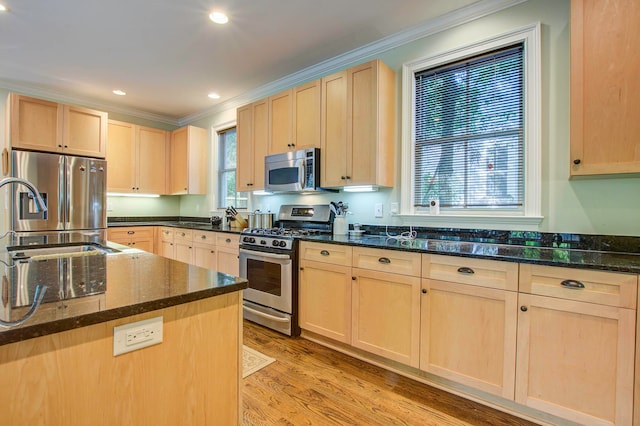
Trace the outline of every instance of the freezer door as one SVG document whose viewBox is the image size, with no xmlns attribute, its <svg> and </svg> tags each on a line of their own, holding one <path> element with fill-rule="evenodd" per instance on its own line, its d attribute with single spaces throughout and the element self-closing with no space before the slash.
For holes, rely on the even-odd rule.
<svg viewBox="0 0 640 426">
<path fill-rule="evenodd" d="M 12 229 L 18 232 L 25 231 L 49 231 L 62 230 L 64 226 L 64 219 L 62 197 L 64 174 L 64 157 L 56 154 L 12 150 L 12 164 L 13 176 L 25 179 L 33 183 L 42 195 L 48 208 L 47 212 L 36 212 L 35 204 L 27 189 L 23 185 L 13 184 L 10 188 L 12 196 Z"/>
<path fill-rule="evenodd" d="M 66 204 L 66 213 L 65 230 L 80 230 L 106 228 L 106 161 L 97 159 L 66 156 L 67 172 L 66 185 L 67 189 Z"/>
</svg>

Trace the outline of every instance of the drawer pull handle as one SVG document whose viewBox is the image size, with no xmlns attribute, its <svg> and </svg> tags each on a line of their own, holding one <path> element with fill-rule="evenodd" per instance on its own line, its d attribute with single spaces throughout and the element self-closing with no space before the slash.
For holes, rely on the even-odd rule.
<svg viewBox="0 0 640 426">
<path fill-rule="evenodd" d="M 206 235 L 202 235 L 201 238 L 202 239 L 204 239 L 202 240 L 206 239 Z"/>
<path fill-rule="evenodd" d="M 127 234 L 131 235 L 135 234 L 135 231 L 128 231 Z"/>
<path fill-rule="evenodd" d="M 329 256 L 330 254 L 330 252 L 326 250 L 323 250 L 319 253 L 323 256 Z"/>
<path fill-rule="evenodd" d="M 378 259 L 378 262 L 381 263 L 386 264 L 390 264 L 391 262 L 392 261 L 388 258 L 386 257 L 382 257 Z"/>
<path fill-rule="evenodd" d="M 459 272 L 459 273 L 467 275 L 472 275 L 476 272 L 471 268 L 467 267 L 461 267 L 456 270 Z"/>
<path fill-rule="evenodd" d="M 584 289 L 585 285 L 581 282 L 577 280 L 573 280 L 569 279 L 561 282 L 561 286 L 571 289 Z"/>
<path fill-rule="evenodd" d="M 226 243 L 231 243 L 231 239 L 228 238 L 224 241 L 226 241 Z"/>
</svg>

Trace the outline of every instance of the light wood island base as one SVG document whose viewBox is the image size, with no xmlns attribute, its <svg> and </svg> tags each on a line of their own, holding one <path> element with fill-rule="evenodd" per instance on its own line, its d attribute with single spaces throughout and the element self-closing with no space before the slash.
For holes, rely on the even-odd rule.
<svg viewBox="0 0 640 426">
<path fill-rule="evenodd" d="M 0 402 L 4 424 L 58 425 L 85 424 L 99 425 L 132 424 L 175 425 L 179 424 L 210 425 L 216 424 L 235 425 L 239 423 L 241 405 L 240 394 L 242 327 L 239 291 L 138 315 L 0 346 Z M 157 316 L 164 316 L 163 343 L 114 357 L 113 352 L 113 327 Z"/>
</svg>

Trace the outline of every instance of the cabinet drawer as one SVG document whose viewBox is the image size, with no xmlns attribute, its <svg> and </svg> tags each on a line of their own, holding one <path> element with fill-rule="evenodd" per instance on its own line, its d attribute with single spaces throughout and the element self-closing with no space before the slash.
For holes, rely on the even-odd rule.
<svg viewBox="0 0 640 426">
<path fill-rule="evenodd" d="M 637 302 L 637 275 L 611 272 L 577 269 L 526 264 L 520 264 L 520 292 L 607 305 L 635 309 Z"/>
<path fill-rule="evenodd" d="M 225 248 L 229 249 L 238 250 L 239 242 L 239 235 L 230 234 L 224 233 L 216 233 L 216 246 L 220 248 Z"/>
<path fill-rule="evenodd" d="M 172 242 L 174 241 L 175 229 L 173 228 L 165 227 L 161 227 L 160 230 L 160 239 L 163 241 L 167 241 Z"/>
<path fill-rule="evenodd" d="M 318 243 L 303 241 L 300 245 L 300 258 L 302 259 L 345 266 L 351 266 L 352 262 L 352 248 L 345 245 L 339 245 Z"/>
<path fill-rule="evenodd" d="M 177 228 L 174 235 L 175 242 L 188 242 L 190 243 L 192 241 L 193 231 L 189 229 Z"/>
<path fill-rule="evenodd" d="M 194 243 L 210 245 L 211 246 L 215 246 L 216 242 L 216 233 L 209 231 L 193 231 L 193 241 Z"/>
<path fill-rule="evenodd" d="M 450 256 L 422 254 L 422 276 L 426 278 L 499 289 L 514 291 L 518 290 L 518 263 Z"/>
<path fill-rule="evenodd" d="M 108 229 L 108 238 L 114 240 L 119 240 L 121 241 L 126 240 L 149 239 L 149 238 L 153 239 L 154 235 L 154 231 L 153 227 L 123 227 L 119 228 L 112 228 Z"/>
<path fill-rule="evenodd" d="M 384 272 L 415 276 L 419 277 L 421 272 L 421 255 L 418 253 L 413 253 L 391 250 L 385 250 L 357 247 L 353 249 L 353 266 L 359 268 Z"/>
</svg>

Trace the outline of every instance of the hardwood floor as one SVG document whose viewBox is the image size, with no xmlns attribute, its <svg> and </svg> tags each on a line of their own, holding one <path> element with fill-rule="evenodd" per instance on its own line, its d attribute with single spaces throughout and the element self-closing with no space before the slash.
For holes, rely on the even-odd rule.
<svg viewBox="0 0 640 426">
<path fill-rule="evenodd" d="M 302 338 L 290 338 L 244 320 L 244 344 L 276 359 L 274 363 L 243 379 L 242 389 L 244 425 L 457 425 L 531 425 L 534 424 L 420 383 L 327 348 Z"/>
</svg>

